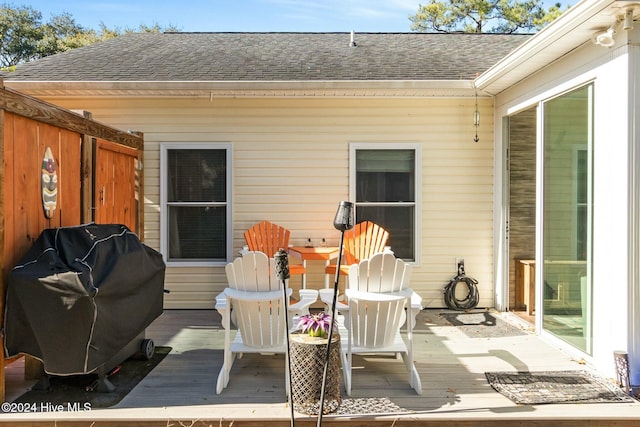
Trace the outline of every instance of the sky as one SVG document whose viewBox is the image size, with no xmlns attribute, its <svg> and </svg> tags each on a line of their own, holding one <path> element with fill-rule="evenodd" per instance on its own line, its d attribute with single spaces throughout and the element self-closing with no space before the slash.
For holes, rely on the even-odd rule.
<svg viewBox="0 0 640 427">
<path fill-rule="evenodd" d="M 44 23 L 53 16 L 66 12 L 72 15 L 76 23 L 86 28 L 99 29 L 101 22 L 109 28 L 138 28 L 142 25 L 151 26 L 157 24 L 164 28 L 170 26 L 185 32 L 390 32 L 409 32 L 411 24 L 408 17 L 415 14 L 420 3 L 426 4 L 429 0 L 181 0 L 99 0 L 95 1 L 77 0 L 17 0 L 3 2 L 16 6 L 30 6 L 42 13 Z M 574 4 L 576 0 L 563 0 L 563 4 Z"/>
</svg>

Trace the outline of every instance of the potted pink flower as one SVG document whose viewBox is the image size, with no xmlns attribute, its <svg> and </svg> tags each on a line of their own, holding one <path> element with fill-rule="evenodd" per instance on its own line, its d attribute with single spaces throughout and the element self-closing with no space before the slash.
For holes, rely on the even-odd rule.
<svg viewBox="0 0 640 427">
<path fill-rule="evenodd" d="M 329 314 L 322 312 L 300 316 L 297 327 L 302 332 L 307 334 L 312 337 L 326 337 L 330 329 L 331 317 Z M 335 322 L 334 327 L 335 329 Z"/>
</svg>

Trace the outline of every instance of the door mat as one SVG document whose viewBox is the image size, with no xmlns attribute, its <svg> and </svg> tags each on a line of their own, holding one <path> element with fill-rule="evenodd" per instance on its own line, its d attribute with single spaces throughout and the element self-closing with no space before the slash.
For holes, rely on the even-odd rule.
<svg viewBox="0 0 640 427">
<path fill-rule="evenodd" d="M 526 405 L 574 403 L 586 403 L 635 402 L 635 399 L 628 395 L 617 385 L 603 378 L 598 377 L 586 371 L 542 371 L 538 372 L 486 372 L 485 375 L 490 385 L 497 391 L 516 403 Z"/>
<path fill-rule="evenodd" d="M 405 414 L 413 412 L 399 406 L 392 402 L 387 398 L 346 398 L 341 400 L 340 404 L 335 411 L 325 414 L 325 417 L 336 416 L 370 415 L 368 414 L 384 415 Z M 319 401 L 318 404 L 309 411 L 309 414 L 317 414 L 319 411 Z M 327 408 L 325 404 L 325 413 Z"/>
<path fill-rule="evenodd" d="M 155 348 L 154 354 L 150 360 L 144 359 L 129 358 L 120 365 L 119 369 L 107 378 L 116 389 L 111 392 L 98 392 L 94 387 L 98 378 L 97 374 L 62 376 L 50 376 L 50 387 L 46 390 L 31 389 L 13 401 L 29 405 L 29 409 L 35 412 L 47 412 L 59 407 L 63 410 L 76 411 L 111 407 L 119 402 L 147 375 L 162 361 L 171 350 L 171 347 L 164 347 L 160 346 Z"/>
<path fill-rule="evenodd" d="M 512 324 L 500 318 L 498 313 L 487 310 L 479 310 L 462 312 L 450 310 L 434 313 L 429 317 L 436 325 L 443 326 L 454 326 L 470 338 L 481 338 L 504 337 L 517 336 L 526 334 L 526 332 Z"/>
</svg>

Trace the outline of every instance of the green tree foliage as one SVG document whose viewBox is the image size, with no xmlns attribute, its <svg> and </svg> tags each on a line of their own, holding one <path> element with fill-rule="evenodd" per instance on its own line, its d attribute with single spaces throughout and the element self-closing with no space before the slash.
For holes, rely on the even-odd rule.
<svg viewBox="0 0 640 427">
<path fill-rule="evenodd" d="M 29 7 L 11 8 L 4 6 L 0 10 L 0 65 L 5 66 L 15 65 L 23 61 L 27 61 L 38 57 L 39 41 L 43 39 L 43 34 L 41 22 L 42 17 L 41 13 Z"/>
<path fill-rule="evenodd" d="M 431 0 L 427 5 L 419 4 L 417 14 L 409 17 L 412 23 L 411 30 L 419 32 L 429 32 L 452 33 L 456 32 L 477 33 L 507 33 L 529 32 L 538 30 L 562 14 L 561 3 L 557 3 L 545 10 L 541 0 Z"/>
<path fill-rule="evenodd" d="M 135 32 L 149 32 L 180 31 L 175 27 L 171 26 L 163 28 L 157 23 L 151 26 L 141 25 L 138 29 L 126 28 L 107 28 L 102 22 L 98 31 L 79 25 L 71 15 L 67 13 L 52 16 L 48 22 L 43 22 L 42 13 L 29 6 L 17 6 L 2 4 L 0 8 L 0 68 L 10 69 L 16 65 L 26 62 L 119 36 L 126 33 Z"/>
</svg>

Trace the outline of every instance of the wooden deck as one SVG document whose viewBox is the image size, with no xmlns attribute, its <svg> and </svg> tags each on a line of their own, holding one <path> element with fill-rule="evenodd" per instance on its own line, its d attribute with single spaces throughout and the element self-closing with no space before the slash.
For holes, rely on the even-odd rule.
<svg viewBox="0 0 640 427">
<path fill-rule="evenodd" d="M 438 311 L 426 310 L 420 313 L 415 333 L 416 363 L 422 379 L 423 393 L 420 397 L 410 388 L 401 363 L 393 359 L 357 358 L 353 375 L 353 398 L 385 397 L 404 410 L 380 415 L 364 414 L 348 416 L 324 415 L 322 425 L 372 426 L 498 426 L 640 426 L 640 403 L 563 404 L 526 406 L 515 404 L 492 389 L 485 380 L 484 371 L 515 370 L 580 370 L 588 368 L 530 333 L 504 337 L 472 337 L 451 326 L 439 326 L 431 321 Z M 145 333 L 158 345 L 171 346 L 173 351 L 138 386 L 114 408 L 75 412 L 0 415 L 0 426 L 235 426 L 290 426 L 290 412 L 284 390 L 284 360 L 282 356 L 246 355 L 235 363 L 228 388 L 220 395 L 215 394 L 216 379 L 222 362 L 223 333 L 217 312 L 200 310 L 167 310 Z M 7 371 L 9 400 L 21 394 L 30 384 L 23 381 L 19 373 L 20 365 L 13 363 Z M 315 427 L 317 417 L 296 413 L 295 425 Z M 511 319 L 511 315 L 491 314 Z"/>
</svg>

